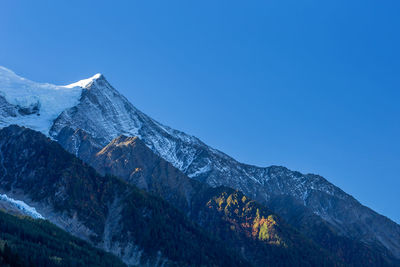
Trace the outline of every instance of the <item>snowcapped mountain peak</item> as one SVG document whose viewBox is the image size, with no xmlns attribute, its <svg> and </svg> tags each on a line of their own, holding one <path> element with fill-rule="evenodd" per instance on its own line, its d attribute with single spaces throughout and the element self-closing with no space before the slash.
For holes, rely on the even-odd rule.
<svg viewBox="0 0 400 267">
<path fill-rule="evenodd" d="M 34 82 L 19 76 L 12 71 L 0 66 L 0 128 L 12 124 L 16 124 L 28 127 L 42 132 L 48 134 L 50 128 L 56 118 L 65 110 L 72 107 L 78 103 L 82 92 L 82 87 L 78 86 L 59 86 L 51 84 Z M 92 77 L 101 77 L 96 75 Z"/>
<path fill-rule="evenodd" d="M 85 79 L 79 81 L 65 86 L 65 87 L 70 88 L 79 87 L 84 88 L 88 88 L 93 82 L 94 81 L 105 77 L 100 73 L 98 73 L 89 78 Z"/>
<path fill-rule="evenodd" d="M 270 167 L 264 168 L 243 164 L 219 151 L 208 146 L 195 137 L 162 125 L 137 109 L 100 74 L 66 86 L 36 83 L 20 77 L 6 68 L 0 67 L 0 128 L 14 124 L 40 131 L 56 140 L 67 150 L 84 160 L 89 158 L 119 136 L 124 135 L 128 137 L 138 136 L 142 142 L 154 152 L 193 179 L 207 183 L 213 187 L 222 185 L 238 189 L 259 202 L 280 208 L 280 200 L 288 204 L 288 216 L 293 205 L 301 205 L 302 209 L 320 218 L 336 231 L 342 235 L 387 249 L 400 260 L 400 227 L 394 223 L 360 204 L 353 198 L 318 175 L 305 175 L 280 167 Z M 287 196 L 293 204 L 287 202 Z"/>
</svg>

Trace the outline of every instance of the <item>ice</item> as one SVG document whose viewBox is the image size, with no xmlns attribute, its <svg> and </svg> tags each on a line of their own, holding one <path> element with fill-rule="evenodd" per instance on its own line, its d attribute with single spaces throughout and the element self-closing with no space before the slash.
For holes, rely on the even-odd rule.
<svg viewBox="0 0 400 267">
<path fill-rule="evenodd" d="M 0 199 L 1 201 L 5 201 L 12 205 L 14 207 L 21 211 L 23 213 L 33 218 L 38 219 L 44 219 L 44 218 L 41 214 L 37 212 L 35 208 L 28 205 L 24 202 L 19 200 L 16 200 L 7 196 L 6 194 L 0 194 Z"/>
<path fill-rule="evenodd" d="M 0 66 L 0 95 L 17 111 L 15 116 L 10 116 L 5 119 L 0 118 L 0 127 L 4 127 L 13 124 L 24 126 L 40 131 L 47 135 L 54 121 L 63 111 L 76 105 L 79 101 L 83 88 L 79 86 L 89 83 L 89 80 L 100 76 L 99 74 L 85 80 L 66 86 L 58 86 L 46 83 L 37 83 L 18 76 L 13 72 L 5 68 Z"/>
</svg>

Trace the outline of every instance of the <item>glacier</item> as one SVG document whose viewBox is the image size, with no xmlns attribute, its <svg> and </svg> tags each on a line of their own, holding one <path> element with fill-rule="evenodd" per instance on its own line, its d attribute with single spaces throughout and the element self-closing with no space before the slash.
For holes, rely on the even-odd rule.
<svg viewBox="0 0 400 267">
<path fill-rule="evenodd" d="M 0 107 L 6 106 L 7 115 L 4 109 L 0 118 L 0 127 L 4 127 L 12 124 L 16 124 L 36 130 L 48 135 L 50 129 L 55 119 L 65 110 L 74 106 L 78 103 L 82 93 L 83 88 L 99 75 L 96 75 L 91 78 L 87 79 L 65 86 L 59 86 L 46 83 L 39 83 L 28 80 L 17 75 L 9 69 L 0 66 Z"/>
<path fill-rule="evenodd" d="M 0 201 L 2 201 L 6 202 L 11 206 L 15 208 L 21 212 L 22 213 L 31 217 L 35 219 L 45 219 L 41 214 L 37 212 L 35 208 L 30 206 L 24 202 L 20 200 L 16 200 L 7 196 L 6 194 L 0 194 Z"/>
</svg>

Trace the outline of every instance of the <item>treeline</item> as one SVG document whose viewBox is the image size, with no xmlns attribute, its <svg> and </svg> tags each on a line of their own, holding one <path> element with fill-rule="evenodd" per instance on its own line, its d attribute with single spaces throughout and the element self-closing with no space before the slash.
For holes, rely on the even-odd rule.
<svg viewBox="0 0 400 267">
<path fill-rule="evenodd" d="M 112 266 L 117 267 L 126 265 L 115 256 L 93 247 L 86 242 L 71 235 L 45 220 L 35 220 L 28 217 L 14 216 L 0 210 L 0 266 L 40 266 L 44 267 L 49 266 Z"/>
</svg>

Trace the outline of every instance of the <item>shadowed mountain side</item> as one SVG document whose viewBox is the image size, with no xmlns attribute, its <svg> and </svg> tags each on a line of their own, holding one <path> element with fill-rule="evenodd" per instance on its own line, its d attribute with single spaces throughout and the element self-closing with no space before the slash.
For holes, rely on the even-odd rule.
<svg viewBox="0 0 400 267">
<path fill-rule="evenodd" d="M 68 232 L 120 257 L 124 262 L 131 265 L 168 266 L 184 265 L 189 266 L 249 266 L 239 255 L 232 253 L 219 241 L 209 237 L 200 227 L 187 219 L 182 213 L 160 198 L 149 194 L 119 179 L 109 176 L 102 176 L 71 154 L 67 152 L 58 144 L 38 132 L 16 126 L 10 126 L 0 130 L 0 191 L 15 199 L 22 200 L 36 209 L 47 219 Z"/>
<path fill-rule="evenodd" d="M 90 164 L 102 173 L 109 173 L 117 176 L 144 189 L 159 195 L 183 211 L 206 229 L 243 253 L 246 258 L 257 265 L 263 262 L 272 262 L 278 258 L 307 259 L 319 261 L 315 255 L 325 255 L 327 261 L 337 258 L 349 265 L 356 266 L 373 263 L 381 265 L 391 265 L 385 259 L 365 245 L 337 235 L 318 216 L 314 216 L 315 221 L 322 225 L 328 236 L 322 243 L 318 236 L 314 237 L 331 255 L 317 247 L 263 206 L 253 201 L 238 191 L 225 187 L 213 188 L 188 177 L 151 151 L 139 138 L 120 136 L 112 141 L 89 160 Z M 284 253 L 290 249 L 290 258 Z M 339 239 L 341 243 L 336 244 Z M 287 250 L 282 250 L 283 246 Z"/>
<path fill-rule="evenodd" d="M 112 141 L 112 142 L 97 153 L 91 158 L 90 163 L 97 170 L 102 174 L 111 174 L 139 187 L 147 191 L 156 193 L 186 213 L 191 212 L 191 204 L 193 196 L 207 188 L 206 184 L 190 179 L 176 168 L 155 154 L 137 137 L 130 137 L 120 136 Z"/>
</svg>

